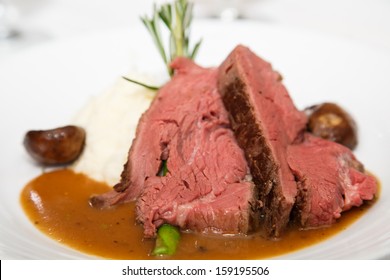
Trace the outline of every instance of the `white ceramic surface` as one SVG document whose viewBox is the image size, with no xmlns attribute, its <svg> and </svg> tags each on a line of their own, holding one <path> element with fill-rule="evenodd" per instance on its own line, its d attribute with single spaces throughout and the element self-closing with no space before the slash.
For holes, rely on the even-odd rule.
<svg viewBox="0 0 390 280">
<path fill-rule="evenodd" d="M 284 76 L 284 82 L 297 106 L 301 108 L 324 101 L 337 102 L 349 111 L 355 118 L 359 126 L 359 144 L 356 154 L 366 167 L 380 178 L 382 185 L 381 195 L 377 203 L 359 220 L 347 229 L 329 240 L 296 252 L 277 257 L 283 259 L 365 259 L 390 258 L 390 174 L 388 170 L 390 163 L 390 149 L 388 143 L 390 136 L 390 111 L 388 107 L 390 90 L 390 53 L 340 40 L 291 29 L 251 22 L 220 23 L 207 21 L 196 21 L 193 34 L 194 41 L 203 36 L 203 43 L 197 61 L 204 66 L 218 65 L 237 44 L 247 45 L 260 56 L 269 61 Z M 19 194 L 25 184 L 41 172 L 40 168 L 32 163 L 23 148 L 22 141 L 25 131 L 32 129 L 44 129 L 66 124 L 91 96 L 98 94 L 114 82 L 117 77 L 127 73 L 129 69 L 159 73 L 165 70 L 145 30 L 115 30 L 108 32 L 92 34 L 87 37 L 59 42 L 54 42 L 32 48 L 3 60 L 0 65 L 0 253 L 0 259 L 75 259 L 96 258 L 73 250 L 58 243 L 39 232 L 26 218 L 19 204 Z"/>
</svg>

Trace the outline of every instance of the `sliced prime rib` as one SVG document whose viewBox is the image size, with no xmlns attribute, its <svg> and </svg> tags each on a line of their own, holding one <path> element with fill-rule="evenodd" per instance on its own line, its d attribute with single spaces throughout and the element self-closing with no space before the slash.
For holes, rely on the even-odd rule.
<svg viewBox="0 0 390 280">
<path fill-rule="evenodd" d="M 363 165 L 355 158 L 350 149 L 337 143 L 319 138 L 310 134 L 306 134 L 304 141 L 300 144 L 288 146 L 288 163 L 294 174 L 298 182 L 298 192 L 297 201 L 294 209 L 294 213 L 300 226 L 304 228 L 314 228 L 331 225 L 337 219 L 341 216 L 341 212 L 349 209 L 354 206 L 360 206 L 364 200 L 369 200 L 373 199 L 377 190 L 377 183 L 375 178 L 365 173 Z"/>
<path fill-rule="evenodd" d="M 231 130 L 227 114 L 217 89 L 217 69 L 207 69 L 199 67 L 189 60 L 181 58 L 173 61 L 174 76 L 165 86 L 160 89 L 150 107 L 144 114 L 139 122 L 135 138 L 130 149 L 127 163 L 122 173 L 122 180 L 113 191 L 91 199 L 92 204 L 104 207 L 127 201 L 136 200 L 137 220 L 143 224 L 145 237 L 154 237 L 157 227 L 164 223 L 176 225 L 183 229 L 199 232 L 212 232 L 226 234 L 246 234 L 257 225 L 253 218 L 257 202 L 254 184 L 246 179 L 250 173 L 243 152 L 239 147 Z M 166 162 L 168 171 L 167 176 L 157 176 L 162 162 Z"/>
<path fill-rule="evenodd" d="M 226 234 L 246 234 L 256 228 L 260 222 L 270 237 L 279 237 L 292 219 L 297 220 L 301 227 L 308 228 L 330 225 L 344 211 L 374 197 L 377 187 L 375 179 L 365 173 L 362 165 L 347 147 L 304 133 L 307 121 L 305 113 L 297 110 L 281 81 L 280 75 L 272 69 L 271 65 L 243 46 L 237 46 L 219 68 L 207 69 L 198 66 L 188 59 L 180 58 L 173 62 L 174 76 L 166 85 L 159 90 L 149 109 L 141 117 L 120 181 L 112 191 L 92 198 L 91 205 L 105 207 L 136 200 L 137 221 L 143 224 L 145 237 L 154 237 L 158 227 L 165 223 L 176 225 L 185 230 Z M 165 163 L 168 171 L 166 176 L 161 176 L 160 171 Z"/>
<path fill-rule="evenodd" d="M 287 162 L 287 147 L 301 137 L 307 121 L 305 114 L 297 110 L 282 83 L 280 75 L 272 69 L 271 65 L 257 56 L 246 47 L 239 45 L 231 53 L 219 68 L 218 87 L 225 106 L 228 111 L 232 127 L 239 145 L 244 151 L 255 183 L 259 192 L 259 198 L 263 205 L 262 210 L 264 217 L 264 226 L 268 235 L 278 237 L 282 233 L 289 221 L 291 210 L 294 204 L 297 191 L 297 186 Z"/>
</svg>

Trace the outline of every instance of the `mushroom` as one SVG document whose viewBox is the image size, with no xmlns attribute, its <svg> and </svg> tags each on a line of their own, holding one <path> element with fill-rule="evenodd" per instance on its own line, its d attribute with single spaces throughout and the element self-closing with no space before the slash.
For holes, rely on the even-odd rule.
<svg viewBox="0 0 390 280">
<path fill-rule="evenodd" d="M 85 142 L 86 134 L 84 129 L 77 126 L 71 125 L 48 130 L 35 130 L 27 132 L 24 138 L 24 145 L 27 151 L 31 156 L 35 160 L 39 163 L 45 165 L 60 165 L 70 163 L 77 159 L 80 155 L 83 149 Z"/>
</svg>

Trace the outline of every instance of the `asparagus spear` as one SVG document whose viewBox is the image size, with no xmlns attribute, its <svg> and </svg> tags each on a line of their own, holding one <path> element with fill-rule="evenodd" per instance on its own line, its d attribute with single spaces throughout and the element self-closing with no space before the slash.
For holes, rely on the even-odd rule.
<svg viewBox="0 0 390 280">
<path fill-rule="evenodd" d="M 154 249 L 152 253 L 154 255 L 173 255 L 176 251 L 180 238 L 180 233 L 177 227 L 167 224 L 165 224 L 158 228 L 157 235 L 156 244 Z"/>
</svg>

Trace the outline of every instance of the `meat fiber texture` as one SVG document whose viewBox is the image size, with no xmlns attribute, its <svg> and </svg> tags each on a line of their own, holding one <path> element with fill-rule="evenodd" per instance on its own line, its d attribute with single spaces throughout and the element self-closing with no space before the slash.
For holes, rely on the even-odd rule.
<svg viewBox="0 0 390 280">
<path fill-rule="evenodd" d="M 246 180 L 249 170 L 243 152 L 239 147 L 230 128 L 228 117 L 217 89 L 217 69 L 205 69 L 195 65 L 192 61 L 182 58 L 177 60 L 172 64 L 175 74 L 171 81 L 160 89 L 150 107 L 141 118 L 137 128 L 136 137 L 129 152 L 128 161 L 122 174 L 122 179 L 114 191 L 92 199 L 92 203 L 107 206 L 136 199 L 137 220 L 143 224 L 145 237 L 154 237 L 158 227 L 165 223 L 176 225 L 185 230 L 223 234 L 247 234 L 254 226 L 253 214 L 256 197 L 253 183 Z M 168 173 L 164 176 L 157 176 L 163 160 L 167 162 Z"/>
<path fill-rule="evenodd" d="M 281 76 L 273 70 L 270 64 L 257 56 L 245 46 L 237 46 L 226 59 L 220 67 L 218 79 L 220 92 L 225 106 L 228 110 L 232 127 L 240 147 L 244 150 L 254 181 L 258 189 L 264 217 L 264 227 L 268 235 L 277 237 L 281 235 L 290 220 L 290 215 L 297 193 L 297 186 L 287 162 L 287 147 L 299 138 L 305 128 L 307 117 L 295 107 L 286 89 L 281 82 Z"/>
<path fill-rule="evenodd" d="M 270 237 L 280 237 L 290 221 L 295 220 L 304 228 L 312 228 L 330 225 L 339 217 L 341 212 L 362 204 L 364 200 L 372 200 L 377 190 L 377 183 L 373 177 L 366 174 L 362 165 L 349 149 L 336 143 L 321 139 L 304 132 L 307 121 L 306 115 L 297 109 L 281 81 L 281 77 L 270 65 L 244 46 L 237 46 L 218 69 L 205 69 L 184 58 L 179 58 L 172 64 L 175 74 L 171 81 L 159 90 L 149 109 L 141 117 L 120 181 L 111 192 L 91 198 L 91 203 L 96 206 L 107 207 L 120 203 L 136 200 L 137 220 L 143 224 L 145 237 L 154 237 L 158 227 L 165 223 L 176 225 L 185 230 L 223 234 L 248 234 L 260 224 Z M 167 162 L 168 173 L 164 176 L 157 176 L 163 162 Z M 254 184 L 248 179 L 250 173 Z"/>
<path fill-rule="evenodd" d="M 369 200 L 373 199 L 377 190 L 377 183 L 375 178 L 365 173 L 363 165 L 358 161 L 349 149 L 342 145 L 319 138 L 306 133 L 303 143 L 296 145 L 291 145 L 288 149 L 288 163 L 298 181 L 298 192 L 295 215 L 300 226 L 304 228 L 314 228 L 332 225 L 341 216 L 341 212 L 348 210 L 352 207 L 362 205 L 364 200 Z"/>
<path fill-rule="evenodd" d="M 364 201 L 373 199 L 377 190 L 377 183 L 374 178 L 364 172 L 364 168 L 349 149 L 337 143 L 319 138 L 304 132 L 307 121 L 306 116 L 295 107 L 285 87 L 282 85 L 280 75 L 272 69 L 271 65 L 257 56 L 250 49 L 238 45 L 221 65 L 218 78 L 219 88 L 224 104 L 228 111 L 232 127 L 240 147 L 244 150 L 254 181 L 257 187 L 264 217 L 263 226 L 270 237 L 279 237 L 291 220 L 297 220 L 302 228 L 314 228 L 331 225 L 345 211 L 355 206 L 360 206 Z"/>
</svg>

